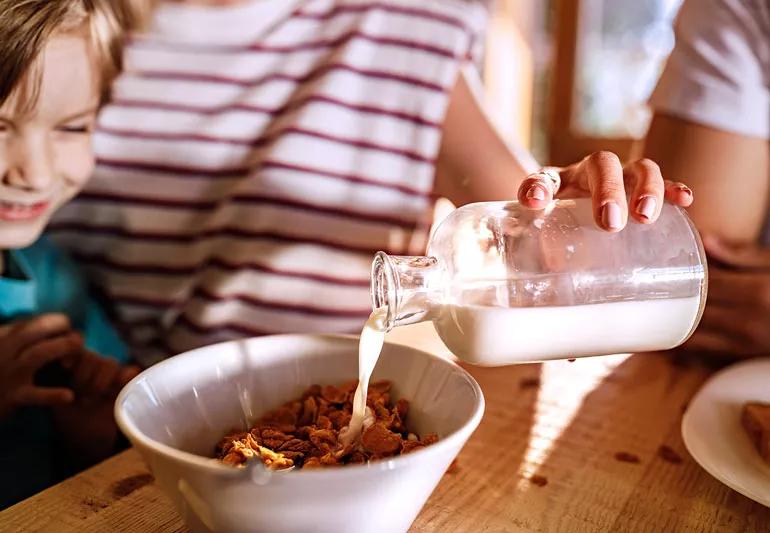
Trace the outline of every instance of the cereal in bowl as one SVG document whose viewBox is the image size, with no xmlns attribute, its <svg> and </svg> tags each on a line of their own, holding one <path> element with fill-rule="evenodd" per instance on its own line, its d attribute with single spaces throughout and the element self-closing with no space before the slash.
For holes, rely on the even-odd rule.
<svg viewBox="0 0 770 533">
<path fill-rule="evenodd" d="M 401 399 L 391 404 L 390 381 L 375 381 L 368 387 L 366 416 L 364 422 L 364 430 L 359 440 L 346 445 L 341 442 L 340 433 L 350 423 L 357 380 L 338 386 L 324 386 L 314 385 L 307 389 L 300 398 L 289 402 L 266 414 L 248 431 L 236 431 L 225 436 L 216 447 L 215 456 L 225 464 L 243 467 L 249 459 L 259 457 L 269 469 L 278 470 L 289 468 L 316 468 L 369 462 L 408 453 L 432 444 L 438 440 L 437 434 L 429 434 L 421 438 L 407 430 L 406 421 L 409 409 L 409 401 Z"/>
</svg>

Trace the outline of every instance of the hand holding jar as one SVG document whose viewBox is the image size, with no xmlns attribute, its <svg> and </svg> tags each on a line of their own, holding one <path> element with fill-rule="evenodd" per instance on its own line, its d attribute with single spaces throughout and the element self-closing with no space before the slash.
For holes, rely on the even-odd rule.
<svg viewBox="0 0 770 533">
<path fill-rule="evenodd" d="M 608 231 L 619 231 L 626 226 L 629 216 L 638 223 L 647 224 L 655 222 L 660 215 L 664 201 L 687 208 L 693 201 L 692 191 L 684 184 L 663 179 L 660 169 L 656 163 L 648 159 L 640 159 L 623 166 L 617 156 L 610 152 L 597 152 L 566 168 L 547 167 L 527 177 L 519 188 L 518 198 L 522 205 L 536 209 L 544 208 L 553 199 L 592 197 L 593 216 L 597 226 Z"/>
<path fill-rule="evenodd" d="M 372 273 L 373 308 L 387 307 L 386 328 L 430 320 L 449 349 L 464 361 L 488 366 L 595 355 L 664 350 L 680 345 L 692 334 L 700 319 L 705 302 L 707 281 L 705 255 L 698 233 L 682 208 L 665 203 L 655 224 L 630 223 L 623 231 L 610 233 L 596 227 L 594 203 L 587 199 L 556 200 L 541 210 L 527 209 L 517 202 L 491 202 L 471 204 L 452 212 L 433 233 L 426 257 L 389 256 L 381 252 L 375 258 Z"/>
</svg>

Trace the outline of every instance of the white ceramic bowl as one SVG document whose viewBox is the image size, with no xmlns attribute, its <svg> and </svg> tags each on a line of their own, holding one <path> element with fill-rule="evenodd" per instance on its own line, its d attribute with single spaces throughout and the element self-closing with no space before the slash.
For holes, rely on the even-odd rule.
<svg viewBox="0 0 770 533">
<path fill-rule="evenodd" d="M 127 385 L 117 399 L 115 411 L 119 426 L 142 455 L 162 489 L 170 496 L 185 521 L 195 531 L 267 531 L 271 532 L 308 531 L 406 531 L 448 467 L 481 420 L 485 403 L 478 384 L 466 371 L 448 360 L 404 346 L 386 344 L 373 378 L 392 380 L 394 397 L 410 400 L 409 427 L 421 434 L 435 432 L 441 437 L 438 443 L 404 456 L 370 464 L 320 470 L 296 471 L 274 474 L 266 485 L 255 484 L 244 471 L 219 464 L 209 458 L 217 441 L 230 429 L 244 427 L 267 410 L 299 396 L 310 384 L 336 384 L 357 377 L 357 337 L 312 335 L 280 335 L 219 344 L 184 353 L 149 368 Z"/>
</svg>

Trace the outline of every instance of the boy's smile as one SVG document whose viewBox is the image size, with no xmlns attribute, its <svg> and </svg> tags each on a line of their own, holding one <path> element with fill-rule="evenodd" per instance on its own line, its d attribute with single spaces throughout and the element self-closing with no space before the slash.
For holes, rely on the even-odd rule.
<svg viewBox="0 0 770 533">
<path fill-rule="evenodd" d="M 30 221 L 37 218 L 47 211 L 51 204 L 51 201 L 46 201 L 29 204 L 16 203 L 0 201 L 0 220 L 13 222 L 14 221 Z"/>
<path fill-rule="evenodd" d="M 52 36 L 36 64 L 31 68 L 28 76 L 0 108 L 0 250 L 27 247 L 37 240 L 54 212 L 76 194 L 90 177 L 94 163 L 91 142 L 100 92 L 94 57 L 85 34 L 73 33 Z"/>
</svg>

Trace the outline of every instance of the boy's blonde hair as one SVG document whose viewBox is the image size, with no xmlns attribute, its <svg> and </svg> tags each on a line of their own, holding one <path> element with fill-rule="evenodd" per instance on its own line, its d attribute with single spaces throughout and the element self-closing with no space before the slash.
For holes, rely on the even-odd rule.
<svg viewBox="0 0 770 533">
<path fill-rule="evenodd" d="M 153 0 L 0 0 L 0 106 L 22 84 L 28 85 L 30 92 L 23 97 L 25 107 L 34 105 L 39 85 L 39 73 L 35 66 L 50 37 L 58 33 L 85 31 L 89 37 L 100 68 L 102 101 L 106 100 L 111 83 L 122 67 L 122 50 L 127 34 L 141 26 L 152 7 Z"/>
</svg>

